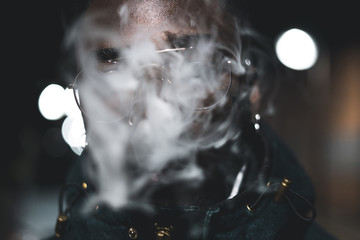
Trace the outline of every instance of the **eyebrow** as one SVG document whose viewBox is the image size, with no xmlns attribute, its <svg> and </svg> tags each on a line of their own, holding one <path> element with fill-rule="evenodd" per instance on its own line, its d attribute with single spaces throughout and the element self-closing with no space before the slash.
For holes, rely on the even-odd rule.
<svg viewBox="0 0 360 240">
<path fill-rule="evenodd" d="M 181 36 L 169 34 L 168 36 L 168 40 L 172 48 L 188 48 L 193 47 L 193 45 L 197 43 L 201 40 L 207 40 L 211 38 L 211 35 L 209 34 L 197 34 L 183 35 L 179 35 Z"/>
</svg>

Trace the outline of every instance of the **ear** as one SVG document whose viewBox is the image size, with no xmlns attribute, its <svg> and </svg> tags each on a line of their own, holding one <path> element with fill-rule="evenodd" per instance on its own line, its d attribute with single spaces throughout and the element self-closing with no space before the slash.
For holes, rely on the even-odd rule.
<svg viewBox="0 0 360 240">
<path fill-rule="evenodd" d="M 252 113 L 255 114 L 259 112 L 260 110 L 260 101 L 261 97 L 260 88 L 258 84 L 259 83 L 255 83 L 250 92 L 249 101 L 250 99 L 251 109 Z"/>
</svg>

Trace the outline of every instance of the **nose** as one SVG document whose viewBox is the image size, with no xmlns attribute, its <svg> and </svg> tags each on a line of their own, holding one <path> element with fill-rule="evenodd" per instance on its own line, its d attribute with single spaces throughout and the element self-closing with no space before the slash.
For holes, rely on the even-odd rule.
<svg viewBox="0 0 360 240">
<path fill-rule="evenodd" d="M 141 66 L 136 70 L 135 75 L 135 77 L 140 80 L 144 81 L 144 83 L 159 85 L 162 85 L 164 81 L 165 77 L 165 67 L 159 64 L 146 64 Z"/>
</svg>

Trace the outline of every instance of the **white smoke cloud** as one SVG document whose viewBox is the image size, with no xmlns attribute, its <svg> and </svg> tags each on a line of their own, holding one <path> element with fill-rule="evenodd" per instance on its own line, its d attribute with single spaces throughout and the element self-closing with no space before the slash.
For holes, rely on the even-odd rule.
<svg viewBox="0 0 360 240">
<path fill-rule="evenodd" d="M 230 70 L 238 74 L 244 72 L 238 53 L 231 52 L 232 59 L 222 54 L 223 50 L 228 49 L 218 43 L 215 36 L 194 42 L 191 49 L 169 50 L 171 46 L 165 46 L 161 51 L 144 31 L 134 37 L 133 45 L 124 47 L 118 33 L 105 28 L 99 28 L 96 16 L 82 19 L 78 29 L 70 34 L 69 43 L 76 46 L 79 65 L 83 68 L 77 83 L 80 95 L 79 101 L 85 113 L 88 146 L 92 157 L 89 173 L 97 186 L 98 192 L 93 202 L 104 201 L 115 207 L 122 207 L 149 182 L 170 183 L 180 180 L 193 180 L 200 181 L 203 177 L 201 169 L 196 165 L 196 153 L 201 149 L 220 147 L 230 139 L 238 136 L 238 129 L 233 127 L 236 114 L 230 112 L 227 105 L 230 97 L 228 91 L 232 82 Z M 113 46 L 121 48 L 120 58 L 113 61 L 99 63 L 92 51 L 97 42 L 105 40 Z M 171 171 L 169 175 L 163 173 L 170 165 L 186 158 L 186 164 L 182 169 Z M 129 14 L 125 6 L 117 11 L 123 23 L 127 23 Z M 216 113 L 226 113 L 226 117 L 217 118 Z"/>
</svg>

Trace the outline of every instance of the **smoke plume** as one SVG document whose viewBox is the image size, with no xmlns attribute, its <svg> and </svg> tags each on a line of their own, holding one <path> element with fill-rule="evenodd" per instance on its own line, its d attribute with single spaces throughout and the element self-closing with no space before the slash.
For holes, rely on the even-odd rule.
<svg viewBox="0 0 360 240">
<path fill-rule="evenodd" d="M 143 29 L 138 29 L 137 33 L 132 35 L 131 45 L 125 44 L 122 35 L 107 25 L 102 25 L 101 16 L 94 14 L 87 14 L 74 27 L 67 40 L 69 45 L 75 46 L 79 73 L 76 78 L 75 86 L 77 93 L 77 100 L 83 112 L 88 146 L 91 158 L 88 162 L 88 173 L 98 190 L 93 202 L 104 201 L 115 207 L 121 207 L 140 194 L 151 182 L 165 185 L 180 181 L 201 182 L 204 177 L 203 171 L 196 163 L 197 152 L 213 148 L 219 148 L 239 135 L 240 128 L 238 123 L 241 111 L 234 110 L 249 93 L 248 89 L 242 89 L 238 79 L 244 72 L 241 56 L 241 41 L 235 24 L 231 25 L 232 36 L 230 45 L 221 40 L 223 32 L 217 19 L 211 19 L 217 23 L 205 28 L 210 30 L 194 38 L 190 36 L 181 40 L 160 45 L 154 43 L 151 33 Z M 125 31 L 131 14 L 125 4 L 117 12 L 119 21 L 115 26 Z M 190 20 L 192 26 L 200 31 L 208 24 L 208 15 L 206 21 L 198 17 Z"/>
</svg>

